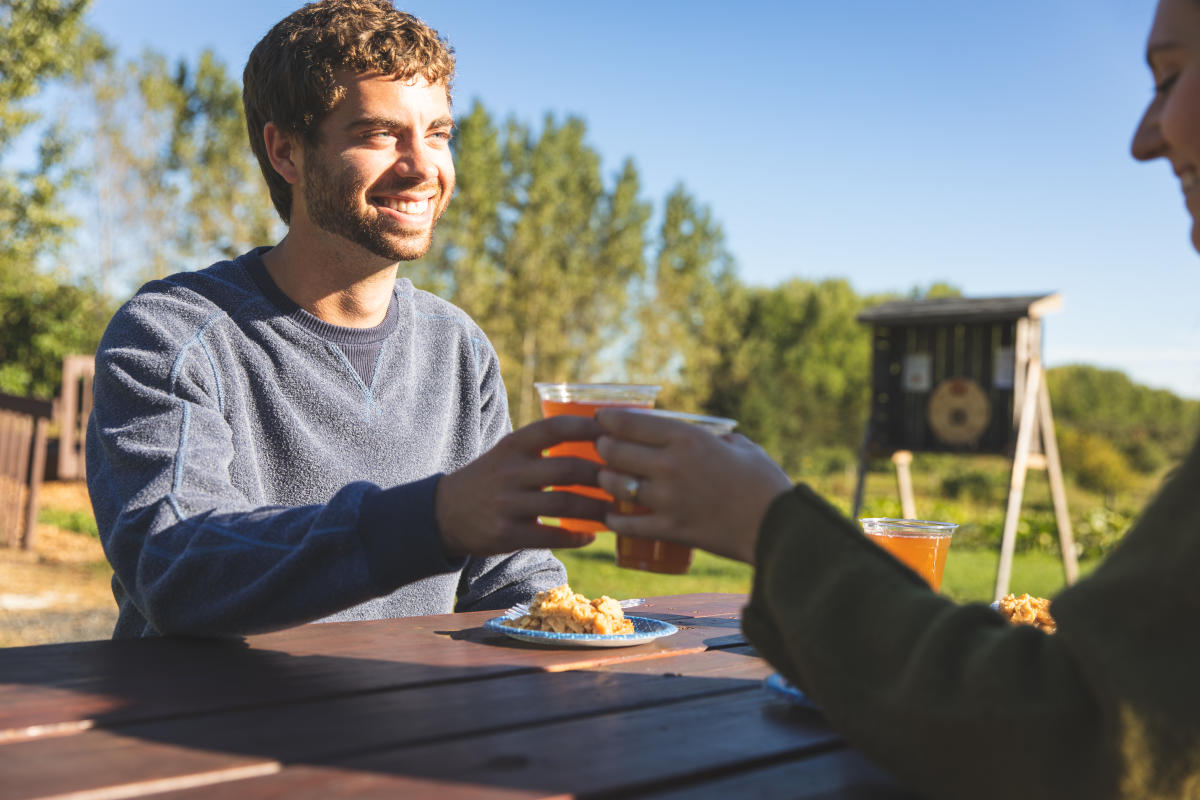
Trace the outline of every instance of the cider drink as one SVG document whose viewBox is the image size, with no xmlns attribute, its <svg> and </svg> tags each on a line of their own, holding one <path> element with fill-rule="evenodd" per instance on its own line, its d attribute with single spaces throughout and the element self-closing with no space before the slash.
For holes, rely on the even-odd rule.
<svg viewBox="0 0 1200 800">
<path fill-rule="evenodd" d="M 591 417 L 601 408 L 651 408 L 660 387 L 650 385 L 610 384 L 536 383 L 544 417 L 567 415 Z M 563 442 L 549 449 L 542 454 L 549 457 L 577 457 L 603 464 L 592 441 Z M 601 522 L 583 519 L 561 518 L 552 522 L 571 531 L 591 533 L 607 530 Z M 613 497 L 597 487 L 572 485 L 550 487 L 554 490 L 563 490 L 603 500 L 612 503 Z"/>
<path fill-rule="evenodd" d="M 935 592 L 939 591 L 951 536 L 957 525 L 953 523 L 901 519 L 867 518 L 861 520 L 864 532 L 873 542 L 887 551 L 923 578 Z"/>
<path fill-rule="evenodd" d="M 684 574 L 689 571 L 693 556 L 693 547 L 669 541 L 616 535 L 616 564 L 621 567 L 668 574 Z M 713 435 L 721 435 L 733 431 L 737 423 L 732 419 L 664 410 L 647 410 L 640 412 L 650 416 L 686 422 L 701 427 Z M 617 511 L 622 514 L 635 514 L 641 512 L 641 508 L 627 501 L 618 500 Z"/>
</svg>

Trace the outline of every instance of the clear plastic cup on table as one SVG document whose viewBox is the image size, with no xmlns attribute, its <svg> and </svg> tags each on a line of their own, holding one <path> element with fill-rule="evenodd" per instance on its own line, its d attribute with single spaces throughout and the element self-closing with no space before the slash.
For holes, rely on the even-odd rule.
<svg viewBox="0 0 1200 800">
<path fill-rule="evenodd" d="M 940 590 L 943 572 L 952 534 L 958 526 L 954 523 L 927 520 L 885 518 L 861 518 L 860 522 L 864 532 L 873 542 L 887 551 L 922 577 L 935 592 Z"/>
</svg>

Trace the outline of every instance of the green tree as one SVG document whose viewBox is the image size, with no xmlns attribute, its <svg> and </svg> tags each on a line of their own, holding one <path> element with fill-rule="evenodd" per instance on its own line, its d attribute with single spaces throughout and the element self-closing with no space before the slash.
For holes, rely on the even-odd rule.
<svg viewBox="0 0 1200 800">
<path fill-rule="evenodd" d="M 51 84 L 61 90 L 91 63 L 107 54 L 102 41 L 84 23 L 85 0 L 3 0 L 0 4 L 0 228 L 5 232 L 0 241 L 0 391 L 21 395 L 54 396 L 60 387 L 62 355 L 94 348 L 110 310 L 108 302 L 90 282 L 73 285 L 61 281 L 62 271 L 51 268 L 78 222 L 67 209 L 64 196 L 80 175 L 71 165 L 70 135 L 62 121 L 46 120 L 31 105 Z M 15 152 L 19 140 L 35 140 L 36 157 L 31 161 Z"/>
<path fill-rule="evenodd" d="M 636 313 L 638 340 L 630 355 L 630 373 L 636 380 L 663 384 L 658 406 L 691 411 L 710 410 L 717 370 L 734 359 L 730 351 L 738 346 L 746 297 L 736 277 L 734 260 L 725 248 L 723 231 L 708 209 L 698 202 L 680 185 L 667 196 L 659 234 L 650 289 Z"/>
<path fill-rule="evenodd" d="M 182 254 L 202 267 L 215 258 L 232 258 L 254 245 L 268 242 L 276 228 L 276 219 L 258 163 L 249 147 L 241 96 L 241 86 L 211 50 L 205 50 L 194 67 L 182 59 L 168 72 L 161 56 L 147 54 L 139 83 L 149 110 L 168 114 L 170 135 L 163 156 L 166 180 L 180 187 L 184 214 L 173 234 Z"/>
<path fill-rule="evenodd" d="M 607 205 L 598 156 L 584 141 L 586 128 L 581 118 L 569 117 L 561 125 L 547 115 L 540 136 L 534 139 L 510 132 L 510 204 L 515 218 L 506 233 L 501 259 L 506 279 L 499 288 L 499 300 L 506 313 L 490 320 L 503 352 L 510 356 L 508 376 L 516 423 L 522 424 L 540 416 L 531 384 L 536 380 L 563 381 L 588 379 L 601 367 L 600 356 L 614 321 L 624 306 L 625 292 L 640 263 L 640 251 L 628 260 L 601 262 L 599 255 L 604 242 L 603 219 Z"/>
<path fill-rule="evenodd" d="M 1081 432 L 1104 438 L 1117 448 L 1132 466 L 1144 472 L 1151 472 L 1182 457 L 1200 427 L 1200 402 L 1181 398 L 1169 391 L 1140 386 L 1122 372 L 1083 365 L 1073 365 L 1047 369 L 1047 383 L 1056 420 Z"/>
<path fill-rule="evenodd" d="M 93 352 L 114 309 L 110 300 L 87 280 L 76 284 L 61 282 L 49 274 L 37 273 L 20 282 L 0 286 L 0 392 L 49 399 L 60 393 L 62 358 L 68 354 Z"/>
<path fill-rule="evenodd" d="M 500 258 L 503 240 L 502 214 L 507 190 L 506 168 L 500 135 L 488 111 L 479 101 L 475 101 L 469 113 L 456 121 L 456 131 L 452 143 L 457 179 L 454 197 L 438 224 L 429 253 L 421 260 L 401 267 L 402 272 L 423 288 L 453 300 L 478 320 L 488 319 L 494 314 L 499 287 L 503 280 Z"/>
<path fill-rule="evenodd" d="M 621 369 L 612 363 L 613 343 L 619 341 L 631 284 L 644 273 L 644 227 L 650 211 L 638 198 L 639 180 L 633 164 L 627 161 L 609 189 L 600 173 L 600 158 L 586 142 L 586 125 L 573 116 L 560 123 L 548 115 L 539 134 L 510 119 L 502 135 L 478 101 L 461 121 L 453 144 L 459 180 L 455 198 L 438 227 L 431 253 L 407 270 L 418 284 L 444 294 L 471 314 L 487 333 L 500 355 L 514 420 L 519 425 L 541 416 L 532 386 L 535 381 L 589 380 Z"/>
<path fill-rule="evenodd" d="M 53 80 L 78 76 L 86 65 L 105 54 L 103 42 L 82 22 L 87 0 L 3 0 L 0 4 L 0 228 L 5 232 L 0 241 L 0 280 L 7 288 L 30 279 L 36 266 L 50 259 L 63 245 L 76 222 L 64 205 L 64 191 L 77 176 L 67 165 L 69 145 L 63 125 L 38 126 L 43 117 L 29 103 Z M 14 147 L 22 136 L 38 137 L 36 163 L 19 167 L 12 165 Z"/>
<path fill-rule="evenodd" d="M 728 375 L 711 405 L 714 410 L 739 419 L 741 430 L 756 440 L 793 475 L 820 467 L 813 459 L 835 448 L 849 454 L 861 439 L 869 399 L 870 357 L 869 331 L 855 319 L 864 302 L 843 279 L 815 283 L 792 279 L 777 287 L 750 289 L 747 312 L 734 338 L 741 343 L 733 364 L 723 372 Z"/>
<path fill-rule="evenodd" d="M 200 268 L 216 260 L 235 256 L 255 245 L 271 243 L 282 235 L 282 224 L 277 220 L 257 163 L 248 144 L 239 84 L 210 50 L 202 53 L 194 64 L 183 58 L 171 65 L 163 55 L 149 50 L 132 60 L 107 59 L 90 70 L 86 89 L 94 130 L 90 140 L 90 191 L 95 209 L 89 238 L 96 246 L 84 246 L 81 259 L 110 284 L 120 283 L 127 292 L 142 282 L 182 270 Z"/>
<path fill-rule="evenodd" d="M 85 203 L 90 212 L 76 261 L 99 279 L 108 292 L 130 291 L 139 282 L 169 274 L 180 260 L 171 232 L 180 214 L 179 187 L 167 179 L 168 168 L 161 154 L 170 136 L 170 120 L 167 114 L 153 112 L 142 98 L 141 84 L 146 67 L 138 62 L 110 58 L 97 62 L 88 73 L 80 108 L 89 109 L 94 132 L 88 141 L 86 193 L 93 199 Z M 146 53 L 145 60 L 161 64 L 161 58 Z"/>
</svg>

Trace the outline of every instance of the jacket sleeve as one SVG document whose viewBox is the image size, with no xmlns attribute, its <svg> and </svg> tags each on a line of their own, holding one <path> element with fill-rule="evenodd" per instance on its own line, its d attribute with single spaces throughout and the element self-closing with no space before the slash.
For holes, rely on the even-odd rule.
<svg viewBox="0 0 1200 800">
<path fill-rule="evenodd" d="M 506 608 L 518 602 L 527 602 L 538 592 L 567 583 L 567 574 L 564 565 L 547 549 L 529 549 L 512 553 L 482 558 L 470 558 L 460 580 L 456 610 L 465 611 Z M 481 332 L 476 332 L 475 350 L 480 380 L 481 414 L 481 439 L 489 449 L 512 430 L 506 390 L 501 377 L 499 359 L 491 345 Z"/>
<path fill-rule="evenodd" d="M 1058 619 L 1059 633 L 1050 636 L 1028 626 L 1011 626 L 985 604 L 958 605 L 931 592 L 920 578 L 863 537 L 855 525 L 802 484 L 774 501 L 764 521 L 758 546 L 758 570 L 743 625 L 749 638 L 771 663 L 812 697 L 833 724 L 854 745 L 912 787 L 931 796 L 949 798 L 1117 797 L 1122 709 L 1110 686 L 1085 667 L 1095 656 L 1088 638 L 1071 637 L 1071 615 Z"/>
<path fill-rule="evenodd" d="M 178 343 L 168 323 L 149 323 L 120 312 L 110 325 L 97 356 L 94 405 L 87 441 L 89 487 L 105 552 L 114 569 L 114 589 L 160 634 L 241 635 L 286 627 L 317 619 L 434 572 L 459 569 L 442 555 L 432 520 L 432 497 L 437 477 L 386 490 L 365 481 L 345 486 L 325 504 L 294 507 L 257 507 L 231 479 L 229 467 L 234 457 L 232 430 L 223 416 L 223 391 L 202 335 Z M 404 559 L 390 557 L 398 545 L 377 520 L 383 518 L 425 520 L 429 536 L 407 539 Z"/>
</svg>

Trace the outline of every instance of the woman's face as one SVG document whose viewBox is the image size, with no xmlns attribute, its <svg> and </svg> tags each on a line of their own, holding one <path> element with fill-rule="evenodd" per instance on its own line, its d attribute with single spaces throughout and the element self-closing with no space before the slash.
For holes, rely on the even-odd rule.
<svg viewBox="0 0 1200 800">
<path fill-rule="evenodd" d="M 1160 0 L 1147 43 L 1147 59 L 1155 85 L 1154 95 L 1134 135 L 1132 153 L 1139 161 L 1165 157 L 1179 178 L 1186 205 L 1193 219 L 1192 242 L 1200 251 L 1200 0 Z"/>
</svg>

